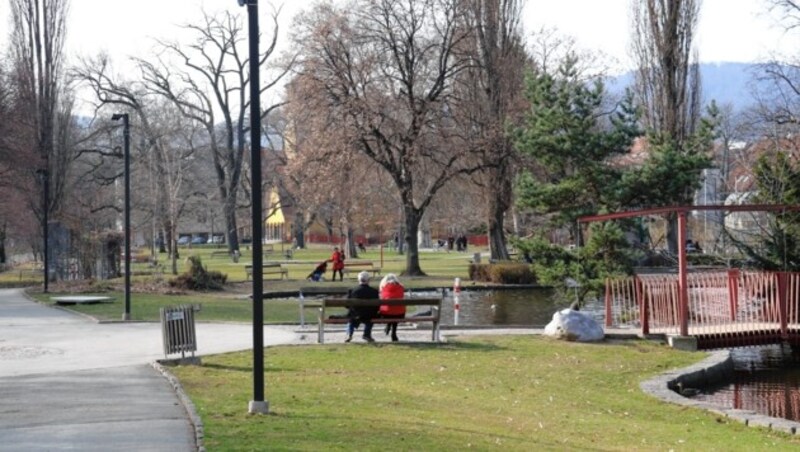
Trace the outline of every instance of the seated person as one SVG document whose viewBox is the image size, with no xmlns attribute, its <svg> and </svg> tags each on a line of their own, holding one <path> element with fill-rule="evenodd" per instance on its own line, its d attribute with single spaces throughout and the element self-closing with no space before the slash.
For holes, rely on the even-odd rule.
<svg viewBox="0 0 800 452">
<path fill-rule="evenodd" d="M 344 342 L 350 342 L 354 332 L 362 322 L 364 325 L 363 339 L 368 342 L 375 342 L 371 334 L 373 326 L 372 319 L 378 315 L 379 306 L 354 307 L 348 308 L 348 314 L 349 322 L 347 326 L 347 336 Z M 370 275 L 367 271 L 363 271 L 358 274 L 359 286 L 349 291 L 348 298 L 357 299 L 379 299 L 379 291 L 369 285 Z"/>
<path fill-rule="evenodd" d="M 389 273 L 384 277 L 379 286 L 381 299 L 404 299 L 404 288 L 394 273 Z M 380 305 L 379 312 L 382 318 L 404 318 L 406 313 L 406 306 Z M 397 331 L 398 322 L 387 323 L 385 331 L 387 335 L 391 333 L 391 341 L 398 342 Z"/>
</svg>

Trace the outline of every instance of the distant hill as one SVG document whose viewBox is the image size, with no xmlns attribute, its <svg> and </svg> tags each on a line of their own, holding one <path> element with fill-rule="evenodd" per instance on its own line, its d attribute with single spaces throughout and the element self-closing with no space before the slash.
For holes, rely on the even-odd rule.
<svg viewBox="0 0 800 452">
<path fill-rule="evenodd" d="M 708 104 L 713 99 L 720 105 L 731 104 L 736 111 L 740 111 L 752 105 L 754 101 L 752 94 L 751 84 L 756 82 L 753 79 L 758 69 L 757 64 L 722 62 L 724 63 L 704 63 L 700 65 L 700 70 L 702 83 L 703 103 Z M 634 73 L 630 72 L 607 81 L 607 86 L 610 93 L 618 94 L 623 92 L 624 88 L 631 85 Z"/>
</svg>

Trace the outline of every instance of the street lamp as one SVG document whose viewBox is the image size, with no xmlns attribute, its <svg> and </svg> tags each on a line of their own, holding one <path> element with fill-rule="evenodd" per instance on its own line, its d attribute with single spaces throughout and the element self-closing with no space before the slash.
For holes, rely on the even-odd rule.
<svg viewBox="0 0 800 452">
<path fill-rule="evenodd" d="M 248 406 L 248 413 L 269 413 L 269 405 L 264 396 L 264 370 L 263 303 L 263 247 L 262 198 L 261 187 L 262 183 L 261 166 L 260 84 L 259 73 L 259 39 L 258 0 L 237 0 L 240 6 L 247 6 L 249 35 L 250 109 L 250 125 L 252 200 L 252 239 L 253 251 L 252 255 L 253 283 L 252 289 L 253 311 L 253 351 L 254 397 Z"/>
<path fill-rule="evenodd" d="M 48 239 L 49 235 L 48 230 L 49 191 L 49 162 L 47 156 L 44 159 L 44 168 L 36 170 L 36 174 L 40 178 L 43 189 L 43 197 L 42 201 L 43 207 L 42 225 L 43 241 L 43 293 L 48 293 L 49 273 L 49 248 Z"/>
<path fill-rule="evenodd" d="M 114 122 L 122 119 L 123 123 L 124 149 L 124 233 L 125 277 L 124 288 L 125 309 L 122 320 L 130 320 L 130 266 L 131 262 L 130 255 L 130 142 L 129 115 L 126 113 L 115 113 L 111 118 Z"/>
</svg>

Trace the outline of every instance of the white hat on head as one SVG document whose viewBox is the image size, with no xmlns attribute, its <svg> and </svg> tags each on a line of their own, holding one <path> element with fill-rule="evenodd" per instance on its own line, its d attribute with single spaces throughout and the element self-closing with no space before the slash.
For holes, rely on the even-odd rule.
<svg viewBox="0 0 800 452">
<path fill-rule="evenodd" d="M 370 278 L 370 273 L 366 271 L 363 271 L 358 274 L 358 279 L 359 283 L 365 283 L 369 282 Z"/>
</svg>

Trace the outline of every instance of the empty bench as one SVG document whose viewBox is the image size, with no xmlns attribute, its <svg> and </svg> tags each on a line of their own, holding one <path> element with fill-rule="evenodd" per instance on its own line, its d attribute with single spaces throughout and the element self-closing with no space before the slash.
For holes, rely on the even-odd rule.
<svg viewBox="0 0 800 452">
<path fill-rule="evenodd" d="M 357 274 L 362 271 L 367 271 L 373 276 L 379 276 L 381 273 L 381 267 L 376 267 L 372 261 L 350 261 L 345 263 L 343 274 L 348 274 L 348 278 L 353 273 Z"/>
<path fill-rule="evenodd" d="M 372 324 L 403 323 L 415 323 L 432 322 L 432 340 L 437 343 L 439 339 L 439 326 L 442 297 L 435 298 L 411 298 L 382 300 L 378 299 L 324 298 L 319 308 L 318 329 L 318 343 L 324 343 L 324 325 L 329 324 L 339 324 L 346 325 L 350 320 L 343 316 L 329 317 L 329 308 L 341 308 L 389 305 L 418 306 L 430 306 L 430 314 L 412 315 L 401 318 L 383 318 L 377 317 L 372 319 Z"/>
<path fill-rule="evenodd" d="M 263 263 L 263 276 L 265 277 L 271 274 L 276 274 L 280 275 L 281 279 L 288 278 L 288 269 L 284 265 L 277 263 Z M 246 280 L 251 280 L 253 271 L 252 265 L 245 265 Z"/>
</svg>

